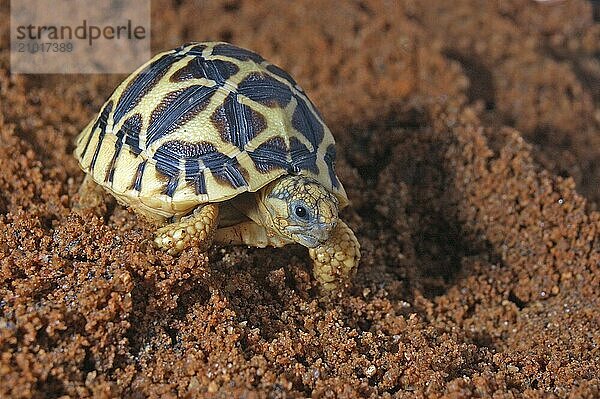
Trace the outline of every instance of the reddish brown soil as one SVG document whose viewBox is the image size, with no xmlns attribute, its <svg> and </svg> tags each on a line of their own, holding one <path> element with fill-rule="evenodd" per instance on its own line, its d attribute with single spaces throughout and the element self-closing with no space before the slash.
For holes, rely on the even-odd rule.
<svg viewBox="0 0 600 399">
<path fill-rule="evenodd" d="M 339 298 L 319 300 L 306 252 L 300 247 L 271 250 L 240 248 L 215 249 L 205 255 L 193 249 L 174 259 L 151 248 L 152 227 L 109 200 L 98 216 L 78 217 L 70 208 L 83 175 L 72 155 L 74 137 L 95 113 L 122 76 L 10 76 L 6 0 L 0 12 L 0 347 L 0 397 L 270 397 L 430 397 L 559 398 L 600 397 L 600 214 L 595 211 L 600 200 L 600 28 L 589 1 L 577 0 L 538 3 L 532 0 L 474 1 L 207 1 L 162 1 L 153 3 L 153 47 L 156 52 L 190 40 L 224 39 L 255 50 L 292 73 L 320 108 L 339 142 L 339 173 L 353 203 L 343 214 L 363 244 L 363 258 L 351 292 Z"/>
</svg>

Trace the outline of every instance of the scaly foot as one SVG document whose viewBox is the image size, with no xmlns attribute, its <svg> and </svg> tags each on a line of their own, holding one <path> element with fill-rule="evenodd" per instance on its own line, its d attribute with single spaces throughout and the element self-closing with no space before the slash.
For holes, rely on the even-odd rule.
<svg viewBox="0 0 600 399">
<path fill-rule="evenodd" d="M 157 230 L 154 242 L 156 246 L 172 255 L 176 255 L 185 249 L 195 246 L 204 251 L 210 247 L 218 221 L 218 216 L 219 212 L 218 205 L 210 203 L 195 209 L 192 215 L 183 218 L 178 222 L 172 223 Z"/>
<path fill-rule="evenodd" d="M 74 204 L 73 203 L 73 208 L 78 211 L 79 210 L 90 209 L 97 210 L 100 206 L 104 204 L 104 199 L 106 192 L 101 186 L 97 184 L 89 174 L 86 174 L 84 179 L 80 187 L 78 192 L 79 196 L 79 200 Z"/>
<path fill-rule="evenodd" d="M 323 244 L 315 248 L 309 248 L 309 253 L 314 262 L 313 269 L 314 276 L 322 285 L 323 291 L 330 291 L 336 288 L 341 287 L 348 282 L 356 270 L 360 257 L 360 246 L 353 232 L 343 221 L 339 220 L 336 227 L 331 233 L 329 240 Z"/>
</svg>

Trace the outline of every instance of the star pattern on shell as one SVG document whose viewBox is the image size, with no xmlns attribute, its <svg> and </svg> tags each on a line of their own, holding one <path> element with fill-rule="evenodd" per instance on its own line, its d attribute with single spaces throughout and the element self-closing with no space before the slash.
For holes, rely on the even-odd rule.
<svg viewBox="0 0 600 399">
<path fill-rule="evenodd" d="M 171 204 L 172 212 L 204 202 L 224 201 L 245 191 L 255 191 L 284 174 L 306 175 L 316 179 L 344 201 L 346 195 L 335 173 L 335 140 L 314 105 L 290 75 L 254 52 L 223 42 L 186 43 L 178 48 L 157 55 L 127 78 L 113 93 L 98 115 L 79 136 L 75 153 L 82 167 L 97 182 L 125 201 L 160 201 Z"/>
</svg>

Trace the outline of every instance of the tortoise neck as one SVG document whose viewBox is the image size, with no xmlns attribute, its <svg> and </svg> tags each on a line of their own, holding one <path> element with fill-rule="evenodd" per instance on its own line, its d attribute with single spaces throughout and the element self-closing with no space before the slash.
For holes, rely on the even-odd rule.
<svg viewBox="0 0 600 399">
<path fill-rule="evenodd" d="M 269 229 L 273 229 L 274 225 L 272 215 L 268 208 L 266 200 L 271 192 L 275 182 L 271 182 L 256 192 L 254 196 L 255 199 L 255 203 L 253 207 L 253 215 L 246 215 L 259 224 L 260 224 Z"/>
</svg>

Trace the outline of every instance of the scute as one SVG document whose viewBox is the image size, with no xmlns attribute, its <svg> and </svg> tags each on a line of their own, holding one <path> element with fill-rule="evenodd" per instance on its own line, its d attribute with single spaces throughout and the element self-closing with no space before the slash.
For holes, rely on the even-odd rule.
<svg viewBox="0 0 600 399">
<path fill-rule="evenodd" d="M 211 120 L 218 131 L 222 140 L 238 147 L 240 151 L 244 151 L 246 145 L 262 132 L 267 127 L 265 118 L 251 107 L 240 102 L 237 93 L 229 93 L 223 103 L 217 107 L 215 111 L 211 116 Z"/>
<path fill-rule="evenodd" d="M 138 105 L 151 90 L 159 84 L 164 76 L 172 65 L 184 56 L 180 54 L 165 53 L 158 56 L 154 60 L 143 66 L 144 69 L 136 71 L 134 78 L 128 81 L 127 85 L 121 88 L 123 84 L 117 89 L 119 92 L 118 100 L 113 118 L 114 124 L 118 124 L 122 117 Z"/>
<path fill-rule="evenodd" d="M 248 153 L 254 163 L 256 168 L 262 173 L 267 173 L 272 170 L 278 169 L 283 170 L 288 170 L 289 167 L 288 156 L 289 151 L 286 145 L 285 140 L 281 137 L 272 137 L 258 146 L 255 150 Z"/>
<path fill-rule="evenodd" d="M 152 144 L 170 136 L 176 131 L 180 129 L 188 122 L 199 114 L 209 106 L 213 95 L 217 88 L 216 86 L 209 87 L 196 84 L 166 93 L 160 103 L 151 112 L 146 135 L 146 148 L 151 148 Z"/>
<path fill-rule="evenodd" d="M 274 108 L 274 107 L 285 108 L 289 103 L 292 97 L 290 86 L 283 83 L 271 76 L 261 73 L 251 73 L 243 79 L 238 86 L 238 92 L 250 99 L 266 106 Z"/>
<path fill-rule="evenodd" d="M 79 135 L 75 152 L 83 170 L 91 175 L 96 182 L 110 191 L 123 203 L 130 205 L 150 217 L 167 217 L 185 214 L 200 203 L 224 201 L 246 191 L 254 192 L 284 174 L 299 174 L 315 178 L 339 197 L 342 206 L 347 204 L 346 194 L 335 173 L 335 150 L 333 137 L 315 107 L 288 73 L 252 52 L 224 42 L 190 43 L 157 55 L 129 76 L 117 87 L 96 118 Z"/>
<path fill-rule="evenodd" d="M 184 67 L 171 74 L 170 81 L 175 83 L 191 79 L 207 78 L 214 81 L 219 85 L 224 84 L 226 80 L 239 71 L 239 68 L 232 62 L 220 60 L 214 60 L 210 63 L 203 62 L 202 58 L 198 56 L 189 61 Z"/>
</svg>

